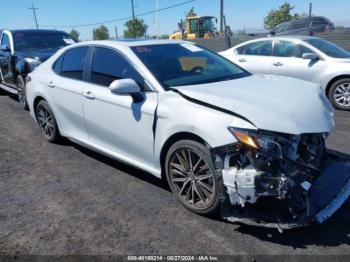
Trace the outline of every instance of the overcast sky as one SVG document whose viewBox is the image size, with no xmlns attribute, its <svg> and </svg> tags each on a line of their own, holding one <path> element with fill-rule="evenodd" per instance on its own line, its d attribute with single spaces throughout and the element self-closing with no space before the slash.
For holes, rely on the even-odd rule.
<svg viewBox="0 0 350 262">
<path fill-rule="evenodd" d="M 72 27 L 61 27 L 67 25 L 74 25 L 98 22 L 103 21 L 127 17 L 131 15 L 131 0 L 34 0 L 35 5 L 40 9 L 37 12 L 39 27 L 50 26 L 67 31 L 71 31 Z M 249 29 L 263 29 L 263 19 L 269 10 L 276 8 L 285 2 L 285 0 L 225 0 L 225 12 L 227 24 L 231 26 L 232 30 Z M 211 15 L 219 17 L 219 6 L 220 0 L 198 0 L 184 5 L 160 12 L 159 16 L 160 20 L 160 34 L 170 34 L 177 29 L 177 22 L 184 17 L 186 12 L 193 6 L 199 15 Z M 32 11 L 27 8 L 31 5 L 31 0 L 15 0 L 9 1 L 1 0 L 2 4 L 2 10 L 0 18 L 0 28 L 19 29 L 35 27 Z M 350 26 L 350 0 L 314 0 L 313 3 L 314 8 L 312 12 L 316 15 L 326 16 L 334 22 Z M 134 0 L 136 15 L 141 13 L 156 10 L 156 0 Z M 289 2 L 295 6 L 295 12 L 302 13 L 308 13 L 309 0 L 290 0 Z M 142 17 L 149 27 L 148 34 L 153 35 L 157 33 L 156 26 L 155 14 L 150 14 Z M 109 28 L 111 36 L 115 36 L 115 27 L 117 27 L 120 36 L 123 31 L 125 21 L 120 21 L 104 24 Z M 85 40 L 91 39 L 93 26 L 87 26 L 85 27 L 75 27 L 81 34 L 81 38 Z M 181 3 L 187 0 L 159 0 L 160 9 L 162 8 Z"/>
</svg>

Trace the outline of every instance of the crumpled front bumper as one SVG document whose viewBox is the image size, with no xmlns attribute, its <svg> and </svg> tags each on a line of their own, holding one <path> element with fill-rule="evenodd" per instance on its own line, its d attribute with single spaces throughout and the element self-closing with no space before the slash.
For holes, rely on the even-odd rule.
<svg viewBox="0 0 350 262">
<path fill-rule="evenodd" d="M 328 156 L 330 159 L 326 169 L 323 173 L 311 186 L 309 196 L 309 219 L 313 222 L 322 223 L 332 216 L 346 201 L 350 195 L 350 159 L 344 159 L 335 153 L 329 153 Z"/>
<path fill-rule="evenodd" d="M 321 175 L 314 181 L 313 181 L 308 194 L 308 208 L 300 218 L 289 222 L 282 222 L 278 220 L 266 222 L 247 215 L 250 212 L 238 212 L 236 208 L 229 204 L 228 201 L 222 207 L 222 217 L 231 222 L 236 222 L 256 226 L 275 228 L 282 230 L 307 226 L 311 224 L 321 224 L 331 217 L 347 200 L 350 196 L 350 157 L 334 151 L 328 150 L 326 159 L 327 159 L 326 167 Z"/>
</svg>

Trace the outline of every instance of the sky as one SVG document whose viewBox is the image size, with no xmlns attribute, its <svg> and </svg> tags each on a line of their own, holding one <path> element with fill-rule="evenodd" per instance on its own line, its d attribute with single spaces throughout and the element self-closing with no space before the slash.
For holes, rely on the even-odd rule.
<svg viewBox="0 0 350 262">
<path fill-rule="evenodd" d="M 34 4 L 38 7 L 37 13 L 38 23 L 40 28 L 55 28 L 69 32 L 73 28 L 72 25 L 86 24 L 128 17 L 132 15 L 131 0 L 34 0 Z M 276 9 L 287 0 L 225 0 L 225 14 L 227 23 L 233 31 L 245 29 L 249 30 L 256 29 L 263 29 L 263 19 L 271 9 Z M 197 0 L 187 4 L 159 12 L 159 30 L 160 34 L 169 34 L 177 30 L 177 23 L 185 17 L 185 13 L 193 6 L 197 15 L 211 15 L 219 18 L 220 6 L 220 0 Z M 35 24 L 32 11 L 27 8 L 31 6 L 32 0 L 0 0 L 3 4 L 1 5 L 0 28 L 13 29 L 18 29 L 35 28 Z M 337 24 L 347 25 L 350 27 L 350 0 L 313 0 L 313 14 L 327 17 Z M 156 0 L 134 0 L 135 12 L 136 15 L 156 9 Z M 148 35 L 155 35 L 157 32 L 156 19 L 156 14 L 154 13 L 141 17 L 148 26 Z M 115 27 L 117 28 L 118 36 L 122 35 L 124 28 L 125 20 L 105 24 L 110 31 L 110 36 L 115 36 L 116 32 Z M 300 13 L 307 13 L 309 6 L 309 0 L 288 0 L 295 7 L 294 11 Z M 81 33 L 81 40 L 88 40 L 92 38 L 92 29 L 98 26 L 73 27 Z M 159 9 L 185 2 L 187 0 L 159 0 Z"/>
</svg>

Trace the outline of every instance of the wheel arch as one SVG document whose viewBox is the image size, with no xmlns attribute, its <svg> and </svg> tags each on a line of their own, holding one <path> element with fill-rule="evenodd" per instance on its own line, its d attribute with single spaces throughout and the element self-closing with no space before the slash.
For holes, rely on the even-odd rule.
<svg viewBox="0 0 350 262">
<path fill-rule="evenodd" d="M 172 145 L 181 140 L 192 140 L 200 143 L 208 147 L 210 147 L 209 143 L 207 143 L 205 139 L 204 139 L 198 135 L 190 132 L 179 132 L 170 136 L 164 143 L 160 152 L 160 156 L 161 174 L 162 178 L 165 179 L 165 163 L 166 155 Z"/>
<path fill-rule="evenodd" d="M 331 79 L 328 83 L 326 87 L 326 88 L 325 92 L 328 97 L 329 93 L 331 87 L 335 82 L 345 78 L 350 78 L 350 74 L 343 74 L 338 76 L 337 76 Z"/>
<path fill-rule="evenodd" d="M 39 95 L 35 97 L 33 104 L 33 108 L 35 117 L 37 117 L 36 114 L 36 108 L 39 102 L 43 100 L 46 101 L 46 100 L 43 96 Z"/>
</svg>

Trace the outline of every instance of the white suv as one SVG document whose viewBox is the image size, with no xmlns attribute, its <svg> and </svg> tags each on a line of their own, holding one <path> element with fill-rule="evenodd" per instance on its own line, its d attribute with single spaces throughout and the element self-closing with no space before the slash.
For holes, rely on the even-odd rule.
<svg viewBox="0 0 350 262">
<path fill-rule="evenodd" d="M 286 76 L 321 84 L 326 94 L 329 98 L 335 108 L 343 110 L 350 110 L 350 52 L 349 52 L 330 42 L 319 38 L 307 36 L 285 36 L 281 37 L 263 38 L 243 43 L 221 53 L 220 54 L 249 71 L 255 74 L 275 75 Z"/>
<path fill-rule="evenodd" d="M 328 153 L 325 147 L 325 139 L 334 126 L 333 109 L 319 86 L 311 83 L 282 77 L 268 78 L 252 75 L 218 55 L 188 42 L 168 41 L 119 42 L 109 41 L 80 43 L 61 50 L 27 77 L 27 97 L 32 117 L 37 121 L 46 139 L 53 142 L 62 136 L 82 145 L 142 169 L 160 178 L 164 176 L 179 201 L 187 208 L 199 214 L 210 214 L 221 210 L 222 216 L 230 220 L 282 228 L 305 225 L 312 222 L 323 222 L 337 210 L 350 194 L 350 174 L 349 165 Z M 336 183 L 329 185 L 329 178 Z"/>
</svg>

